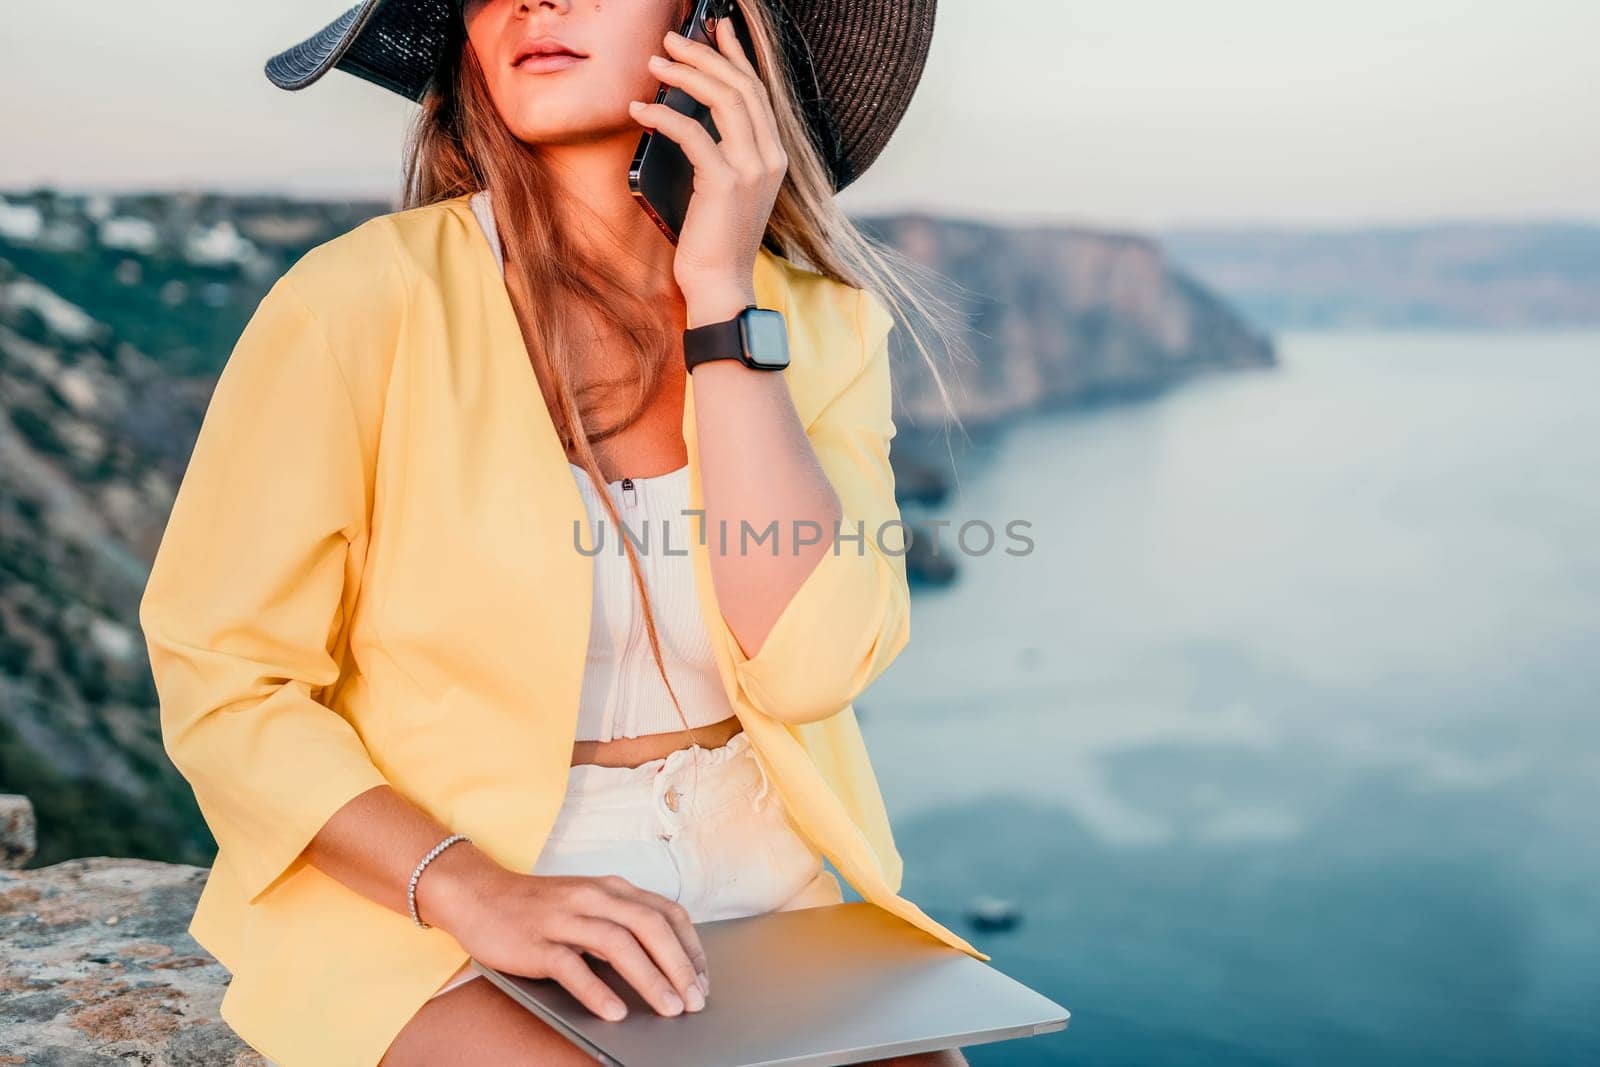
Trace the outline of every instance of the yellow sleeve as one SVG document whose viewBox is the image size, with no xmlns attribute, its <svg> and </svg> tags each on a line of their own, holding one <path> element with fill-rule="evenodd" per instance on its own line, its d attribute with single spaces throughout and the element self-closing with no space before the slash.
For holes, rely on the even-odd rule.
<svg viewBox="0 0 1600 1067">
<path fill-rule="evenodd" d="M 896 428 L 893 422 L 888 338 L 895 321 L 875 296 L 858 289 L 857 327 L 865 358 L 858 372 L 807 429 L 813 449 L 840 499 L 843 515 L 837 540 L 794 594 L 754 657 L 748 657 L 730 633 L 736 673 L 745 696 L 756 708 L 775 719 L 793 723 L 815 722 L 841 712 L 880 676 L 910 640 L 910 596 L 904 557 L 905 539 L 888 454 Z"/>
<path fill-rule="evenodd" d="M 190 785 L 219 847 L 248 889 L 252 903 L 300 863 L 302 849 L 343 803 L 385 781 L 350 722 L 318 700 L 340 675 L 353 543 L 365 548 L 370 479 L 351 392 L 318 324 L 286 276 L 264 298 L 238 341 L 215 387 L 140 603 L 139 613 L 160 704 L 165 750 Z"/>
</svg>

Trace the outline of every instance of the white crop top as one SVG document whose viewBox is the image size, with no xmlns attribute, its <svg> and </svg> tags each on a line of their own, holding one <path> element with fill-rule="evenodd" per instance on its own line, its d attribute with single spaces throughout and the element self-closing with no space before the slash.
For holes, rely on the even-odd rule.
<svg viewBox="0 0 1600 1067">
<path fill-rule="evenodd" d="M 680 730 L 684 727 L 655 663 L 629 561 L 619 535 L 631 538 L 652 602 L 666 672 L 690 726 L 707 726 L 735 715 L 723 688 L 697 592 L 689 549 L 698 526 L 695 516 L 683 514 L 689 507 L 687 465 L 662 475 L 614 480 L 606 485 L 627 533 L 613 524 L 587 471 L 568 462 L 589 514 L 590 526 L 582 547 L 592 554 L 594 569 L 593 607 L 576 739 L 601 741 Z M 503 257 L 486 193 L 480 192 L 469 201 L 503 270 Z"/>
</svg>

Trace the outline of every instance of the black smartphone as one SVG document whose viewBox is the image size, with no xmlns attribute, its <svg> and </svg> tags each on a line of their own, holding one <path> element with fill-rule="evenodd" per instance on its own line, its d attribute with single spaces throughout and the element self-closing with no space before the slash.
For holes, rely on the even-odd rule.
<svg viewBox="0 0 1600 1067">
<path fill-rule="evenodd" d="M 670 136 L 648 128 L 642 135 L 629 169 L 629 185 L 635 200 L 657 225 L 672 244 L 676 245 L 684 222 L 693 188 L 693 165 L 677 143 Z M 749 55 L 748 37 L 742 15 L 732 0 L 695 0 L 691 13 L 679 33 L 686 38 L 717 47 L 705 24 L 707 18 L 730 18 L 741 43 Z M 712 119 L 710 109 L 681 88 L 663 83 L 658 90 L 655 101 L 697 120 L 718 143 L 721 138 Z"/>
</svg>

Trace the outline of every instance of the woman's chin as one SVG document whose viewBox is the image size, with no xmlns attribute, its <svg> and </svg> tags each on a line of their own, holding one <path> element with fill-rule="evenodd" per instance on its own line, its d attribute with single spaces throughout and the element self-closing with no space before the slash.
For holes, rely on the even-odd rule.
<svg viewBox="0 0 1600 1067">
<path fill-rule="evenodd" d="M 545 106 L 537 109 L 530 107 L 522 113 L 530 115 L 526 121 L 507 122 L 507 127 L 520 142 L 531 147 L 574 145 L 625 135 L 635 137 L 645 132 L 644 128 L 632 120 L 621 107 L 615 115 L 589 114 L 566 121 L 551 121 L 549 107 Z"/>
</svg>

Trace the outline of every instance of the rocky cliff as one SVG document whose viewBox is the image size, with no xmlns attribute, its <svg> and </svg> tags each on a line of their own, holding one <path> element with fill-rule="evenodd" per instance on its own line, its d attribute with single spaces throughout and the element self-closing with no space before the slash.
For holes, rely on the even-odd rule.
<svg viewBox="0 0 1600 1067">
<path fill-rule="evenodd" d="M 1100 400 L 1144 396 L 1172 386 L 1198 373 L 1271 366 L 1276 362 L 1272 341 L 1169 261 L 1158 244 L 1142 236 L 1064 227 L 1005 227 L 912 215 L 862 219 L 863 227 L 950 283 L 939 290 L 963 312 L 972 362 L 955 365 L 957 413 L 969 428 L 985 428 L 1021 417 Z M 897 331 L 897 421 L 926 427 L 941 420 L 943 410 L 932 376 L 919 359 L 912 359 L 902 331 Z"/>
</svg>

